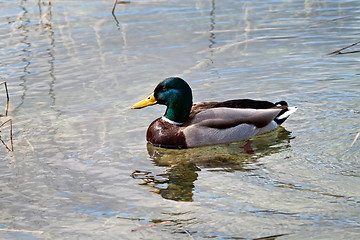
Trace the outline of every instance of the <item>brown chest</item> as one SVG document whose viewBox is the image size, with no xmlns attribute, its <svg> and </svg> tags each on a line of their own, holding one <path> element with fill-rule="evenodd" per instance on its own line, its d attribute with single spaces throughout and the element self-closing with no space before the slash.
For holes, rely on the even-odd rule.
<svg viewBox="0 0 360 240">
<path fill-rule="evenodd" d="M 174 124 L 169 123 L 160 118 L 151 123 L 147 131 L 147 135 L 146 137 L 147 141 L 156 146 L 170 148 L 187 148 L 186 143 L 185 136 L 182 130 L 182 127 Z"/>
</svg>

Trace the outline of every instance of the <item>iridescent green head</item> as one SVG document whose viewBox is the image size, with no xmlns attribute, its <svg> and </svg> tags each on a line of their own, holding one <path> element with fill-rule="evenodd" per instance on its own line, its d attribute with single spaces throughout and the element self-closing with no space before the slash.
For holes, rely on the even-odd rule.
<svg viewBox="0 0 360 240">
<path fill-rule="evenodd" d="M 137 103 L 132 107 L 133 109 L 140 108 L 155 104 L 160 104 L 168 106 L 164 116 L 170 120 L 180 123 L 182 123 L 186 121 L 189 115 L 192 105 L 192 92 L 190 87 L 183 79 L 176 77 L 170 77 L 159 83 L 152 94 L 149 97 L 142 101 Z"/>
</svg>

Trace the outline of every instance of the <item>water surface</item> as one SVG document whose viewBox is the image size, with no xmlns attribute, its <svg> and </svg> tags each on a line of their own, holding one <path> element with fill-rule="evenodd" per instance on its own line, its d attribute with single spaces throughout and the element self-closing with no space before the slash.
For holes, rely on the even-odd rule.
<svg viewBox="0 0 360 240">
<path fill-rule="evenodd" d="M 355 45 L 336 55 L 327 54 L 359 41 L 359 4 L 355 1 L 226 1 L 133 1 L 128 4 L 117 4 L 114 17 L 111 13 L 114 1 L 0 1 L 0 81 L 7 81 L 10 95 L 9 116 L 1 118 L 1 122 L 11 118 L 13 122 L 14 152 L 10 152 L 1 144 L 0 179 L 0 239 L 249 239 L 273 236 L 278 239 L 358 239 L 360 235 L 359 139 L 350 147 L 360 129 L 359 118 L 360 90 L 359 75 L 360 46 Z M 170 76 L 181 76 L 191 85 L 195 101 L 218 101 L 236 98 L 249 98 L 276 101 L 284 100 L 300 109 L 277 130 L 244 142 L 177 151 L 160 149 L 146 144 L 145 133 L 150 122 L 164 113 L 164 106 L 155 106 L 139 110 L 130 110 L 131 105 L 147 96 L 161 80 Z M 9 144 L 9 128 L 3 128 L 0 133 L 5 144 Z M 5 92 L 0 84 L 0 111 L 5 108 Z"/>
</svg>

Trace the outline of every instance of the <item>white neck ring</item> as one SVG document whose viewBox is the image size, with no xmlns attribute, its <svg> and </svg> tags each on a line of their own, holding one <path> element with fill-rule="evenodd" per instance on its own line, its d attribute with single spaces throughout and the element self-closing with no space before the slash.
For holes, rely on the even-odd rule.
<svg viewBox="0 0 360 240">
<path fill-rule="evenodd" d="M 169 119 L 164 116 L 162 116 L 162 120 L 166 121 L 166 122 L 176 125 L 180 126 L 184 123 L 178 123 L 180 122 L 173 121 Z"/>
</svg>

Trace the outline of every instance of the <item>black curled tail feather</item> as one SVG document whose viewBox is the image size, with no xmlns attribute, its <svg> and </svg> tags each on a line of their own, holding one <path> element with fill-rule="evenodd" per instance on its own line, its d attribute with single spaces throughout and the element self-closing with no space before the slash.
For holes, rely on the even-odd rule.
<svg viewBox="0 0 360 240">
<path fill-rule="evenodd" d="M 284 106 L 288 107 L 288 105 L 286 101 L 278 101 L 280 102 L 276 102 L 275 105 L 278 106 Z"/>
</svg>

